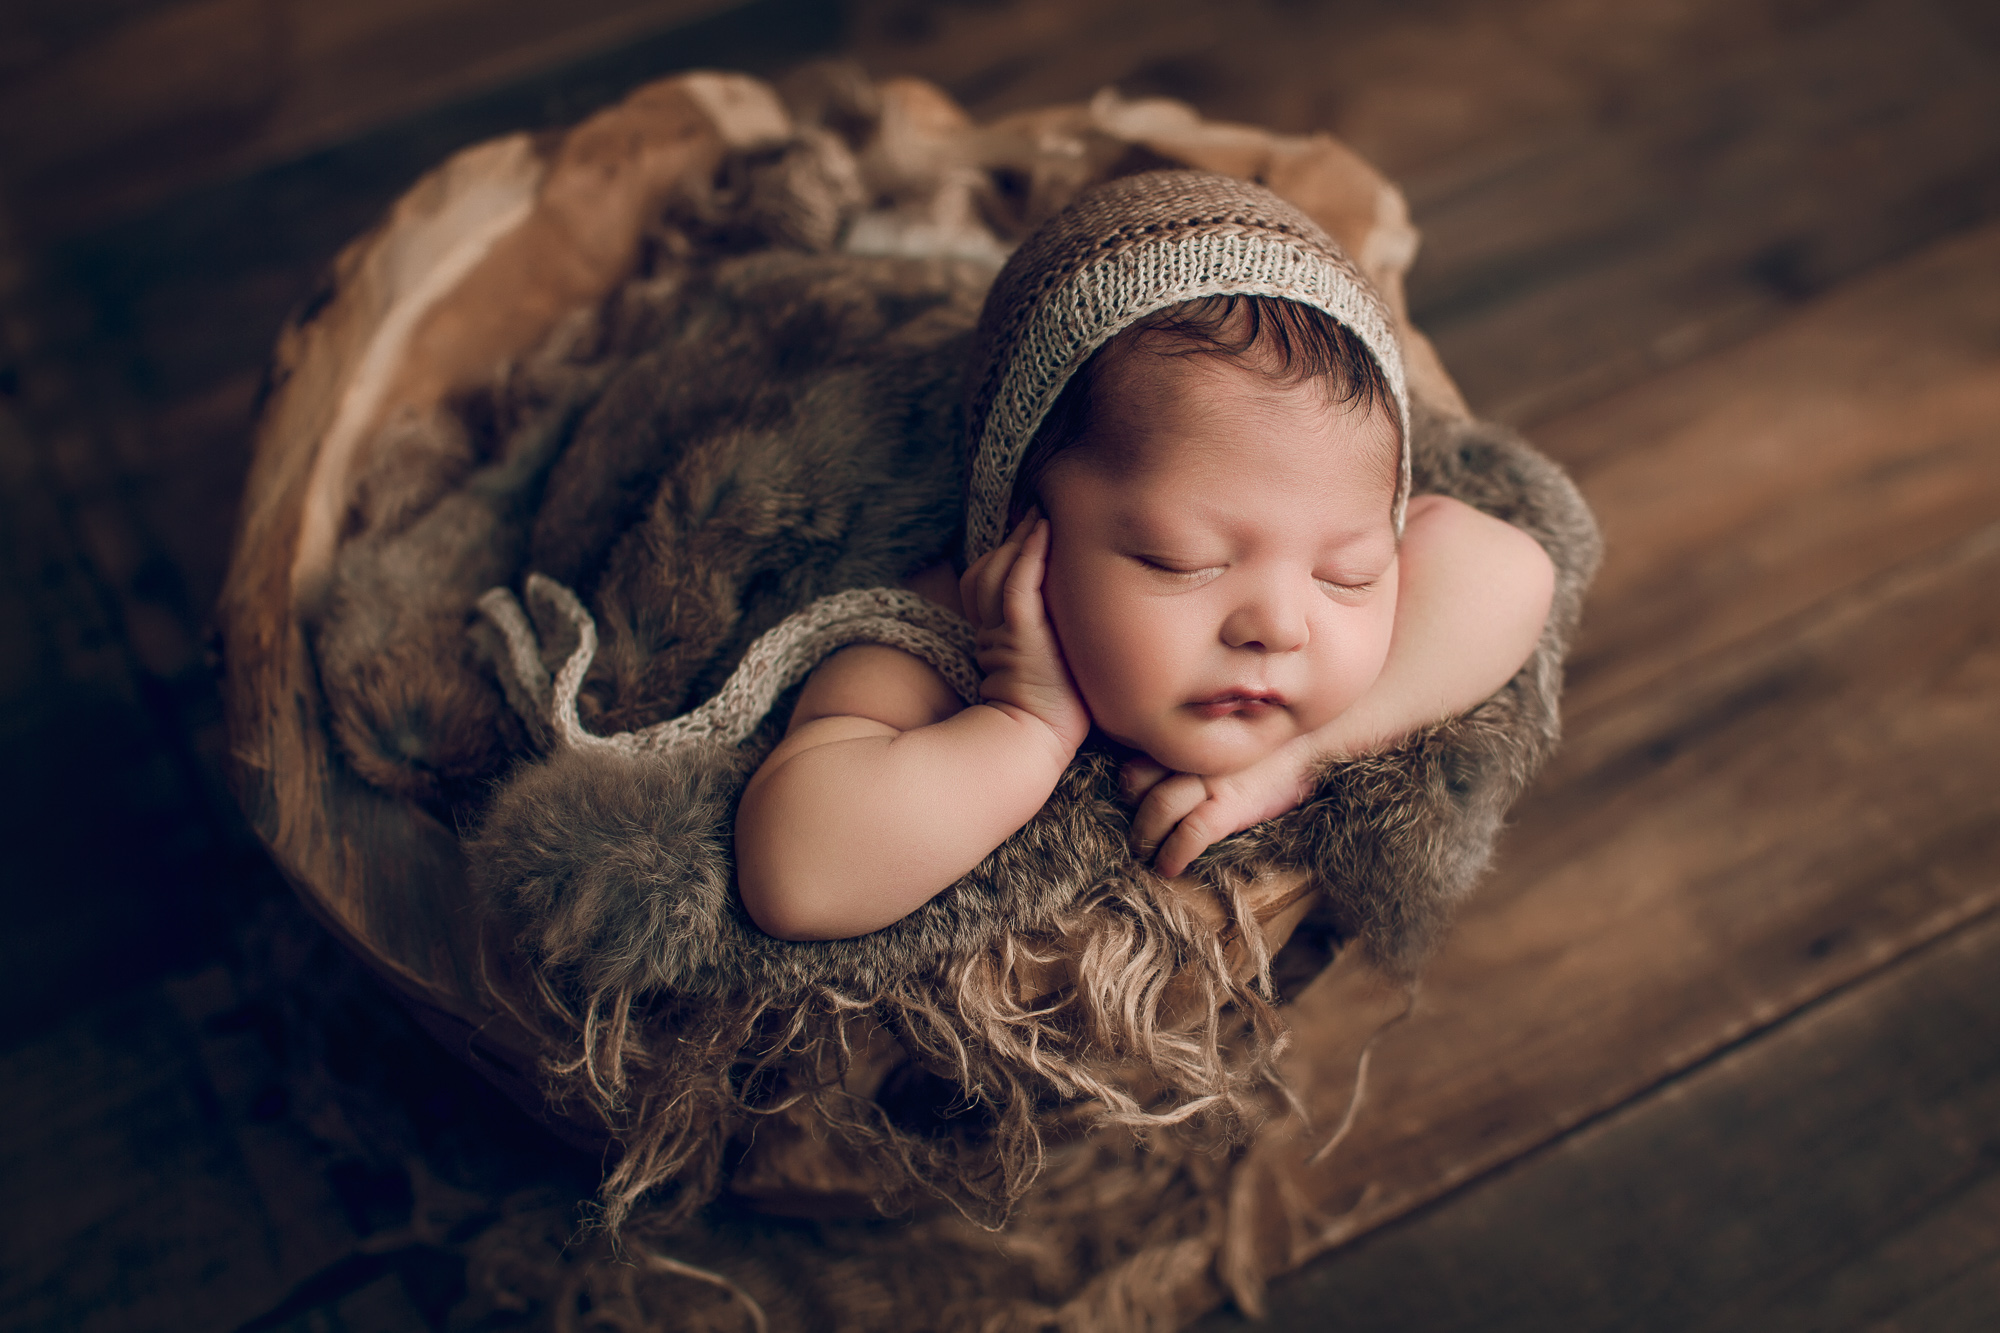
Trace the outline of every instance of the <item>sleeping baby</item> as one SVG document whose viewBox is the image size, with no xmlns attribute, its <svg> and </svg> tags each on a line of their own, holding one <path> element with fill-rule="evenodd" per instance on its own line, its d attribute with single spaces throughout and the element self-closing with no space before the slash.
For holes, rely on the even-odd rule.
<svg viewBox="0 0 2000 1333">
<path fill-rule="evenodd" d="M 1173 877 L 1213 842 L 1299 805 L 1328 764 L 1386 748 L 1426 725 L 1472 708 L 1507 683 L 1534 650 L 1550 608 L 1554 566 L 1533 537 L 1451 498 L 1410 495 L 1409 413 L 1393 320 L 1363 278 L 1317 226 L 1267 191 L 1227 177 L 1164 171 L 1115 181 L 1084 195 L 1020 246 L 986 301 L 968 415 L 972 452 L 963 575 L 939 565 L 907 585 L 974 626 L 981 679 L 975 704 L 923 658 L 884 644 L 856 644 L 827 657 L 805 682 L 784 737 L 749 781 L 738 811 L 734 854 L 742 900 L 759 927 L 785 939 L 834 939 L 869 933 L 904 917 L 963 876 L 1036 814 L 1093 730 L 1123 753 L 1134 853 Z"/>
</svg>

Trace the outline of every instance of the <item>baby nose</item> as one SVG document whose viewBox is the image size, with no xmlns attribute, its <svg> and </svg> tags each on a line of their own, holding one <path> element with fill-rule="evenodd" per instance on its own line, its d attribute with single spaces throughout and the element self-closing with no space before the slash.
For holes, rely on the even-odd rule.
<svg viewBox="0 0 2000 1333">
<path fill-rule="evenodd" d="M 1238 606 L 1224 623 L 1222 638 L 1231 647 L 1274 653 L 1295 651 L 1306 646 L 1311 636 L 1304 608 L 1297 599 L 1284 595 L 1282 590 L 1270 589 Z"/>
</svg>

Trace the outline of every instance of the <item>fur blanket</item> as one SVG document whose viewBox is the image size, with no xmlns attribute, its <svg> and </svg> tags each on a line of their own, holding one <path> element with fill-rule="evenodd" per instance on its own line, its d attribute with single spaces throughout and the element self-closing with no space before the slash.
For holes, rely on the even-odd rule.
<svg viewBox="0 0 2000 1333">
<path fill-rule="evenodd" d="M 1418 408 L 1412 444 L 1416 488 L 1462 498 L 1536 535 L 1559 571 L 1555 607 L 1532 661 L 1490 701 L 1381 755 L 1328 768 L 1308 803 L 1213 847 L 1190 872 L 1198 888 L 1167 886 L 1130 859 L 1110 754 L 1087 747 L 1040 814 L 962 880 L 894 926 L 852 941 L 781 943 L 752 926 L 733 891 L 730 846 L 736 797 L 789 710 L 784 700 L 751 743 L 644 757 L 571 751 L 537 759 L 466 625 L 477 595 L 538 569 L 579 590 L 596 616 L 603 644 L 584 689 L 585 724 L 604 733 L 682 714 L 713 692 L 754 637 L 819 595 L 893 581 L 955 548 L 963 493 L 959 374 L 991 265 L 975 257 L 859 255 L 835 246 L 864 222 L 852 151 L 870 132 L 840 103 L 786 144 L 738 156 L 703 195 L 670 208 L 640 273 L 483 392 L 425 419 L 392 422 L 360 484 L 315 644 L 335 735 L 355 769 L 380 786 L 442 809 L 458 824 L 494 950 L 485 970 L 491 999 L 541 1035 L 552 1104 L 620 1145 L 602 1194 L 611 1225 L 649 1194 L 671 1221 L 798 1139 L 810 1142 L 821 1189 L 892 1210 L 938 1193 L 976 1217 L 1000 1217 L 1038 1170 L 1046 1134 L 1102 1122 L 1228 1136 L 1268 1103 L 1280 1034 L 1271 958 L 1241 891 L 1256 875 L 1302 869 L 1323 893 L 1322 924 L 1398 972 L 1414 970 L 1484 866 L 1504 813 L 1557 740 L 1560 667 L 1599 548 L 1591 516 L 1562 472 L 1508 430 Z"/>
</svg>

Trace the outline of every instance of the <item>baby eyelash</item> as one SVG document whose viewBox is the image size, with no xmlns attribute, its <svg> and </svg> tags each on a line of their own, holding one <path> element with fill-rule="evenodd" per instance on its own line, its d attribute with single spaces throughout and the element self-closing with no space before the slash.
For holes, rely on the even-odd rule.
<svg viewBox="0 0 2000 1333">
<path fill-rule="evenodd" d="M 1134 559 L 1151 570 L 1176 577 L 1189 578 L 1212 574 L 1221 568 L 1220 566 L 1206 566 L 1191 570 L 1177 568 L 1145 556 L 1135 556 Z"/>
</svg>

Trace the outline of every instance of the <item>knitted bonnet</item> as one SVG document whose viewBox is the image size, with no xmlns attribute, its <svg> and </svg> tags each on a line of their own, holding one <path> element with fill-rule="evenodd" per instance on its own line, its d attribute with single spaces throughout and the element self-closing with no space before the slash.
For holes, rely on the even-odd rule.
<svg viewBox="0 0 2000 1333">
<path fill-rule="evenodd" d="M 1278 297 L 1321 310 L 1358 337 L 1379 366 L 1397 405 L 1401 456 L 1392 516 L 1399 535 L 1410 489 L 1409 408 L 1402 360 L 1391 314 L 1365 278 L 1321 226 L 1265 188 L 1232 177 L 1178 169 L 1123 177 L 1083 193 L 1019 247 L 993 283 L 980 322 L 967 413 L 971 465 L 966 520 L 966 559 L 974 560 L 1000 543 L 1014 480 L 1026 450 L 1066 383 L 1100 346 L 1131 325 L 1166 307 L 1206 297 L 1233 295 Z"/>
</svg>

